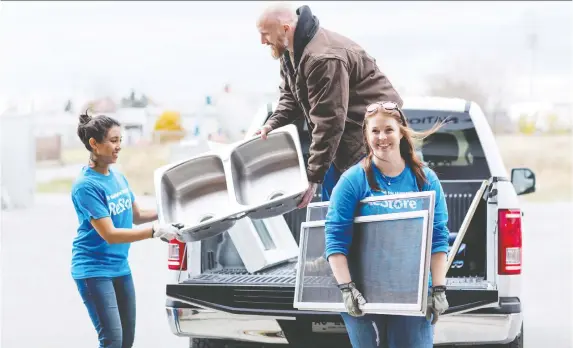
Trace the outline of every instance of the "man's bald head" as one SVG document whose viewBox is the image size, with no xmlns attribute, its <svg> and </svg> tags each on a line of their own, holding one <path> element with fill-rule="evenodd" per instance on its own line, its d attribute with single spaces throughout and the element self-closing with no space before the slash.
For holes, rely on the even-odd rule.
<svg viewBox="0 0 573 348">
<path fill-rule="evenodd" d="M 281 3 L 277 4 L 274 4 L 266 8 L 259 17 L 258 24 L 261 24 L 268 21 L 276 24 L 277 25 L 288 25 L 296 27 L 296 24 L 298 17 L 296 13 L 296 9 L 287 3 Z"/>
<path fill-rule="evenodd" d="M 277 59 L 288 49 L 292 50 L 292 44 L 298 18 L 296 11 L 290 4 L 283 3 L 274 4 L 266 8 L 259 17 L 257 21 L 257 28 L 260 32 L 262 44 L 271 46 L 272 52 L 272 56 Z"/>
</svg>

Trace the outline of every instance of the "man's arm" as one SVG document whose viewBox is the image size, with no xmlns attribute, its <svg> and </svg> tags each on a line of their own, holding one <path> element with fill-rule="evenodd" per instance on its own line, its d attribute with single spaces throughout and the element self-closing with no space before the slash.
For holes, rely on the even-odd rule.
<svg viewBox="0 0 573 348">
<path fill-rule="evenodd" d="M 320 58 L 311 63 L 307 77 L 307 82 L 310 108 L 309 116 L 314 126 L 310 148 L 307 173 L 310 182 L 321 183 L 335 155 L 345 126 L 349 100 L 349 75 L 345 63 L 338 58 Z"/>
<path fill-rule="evenodd" d="M 273 114 L 266 123 L 271 129 L 275 129 L 291 123 L 297 119 L 302 113 L 293 95 L 286 76 L 282 68 L 281 67 L 280 72 L 282 81 L 279 86 L 280 94 L 279 102 Z"/>
</svg>

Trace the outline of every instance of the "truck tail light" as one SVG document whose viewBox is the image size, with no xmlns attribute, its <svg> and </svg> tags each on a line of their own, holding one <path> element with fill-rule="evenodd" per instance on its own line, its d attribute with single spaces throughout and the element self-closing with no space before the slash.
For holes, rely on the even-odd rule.
<svg viewBox="0 0 573 348">
<path fill-rule="evenodd" d="M 168 268 L 171 270 L 180 270 L 184 271 L 187 270 L 187 263 L 186 246 L 186 242 L 181 242 L 175 239 L 168 242 Z"/>
<path fill-rule="evenodd" d="M 521 274 L 522 266 L 522 235 L 521 214 L 521 210 L 517 209 L 498 209 L 498 229 L 499 233 L 498 244 L 498 275 L 516 275 Z"/>
</svg>

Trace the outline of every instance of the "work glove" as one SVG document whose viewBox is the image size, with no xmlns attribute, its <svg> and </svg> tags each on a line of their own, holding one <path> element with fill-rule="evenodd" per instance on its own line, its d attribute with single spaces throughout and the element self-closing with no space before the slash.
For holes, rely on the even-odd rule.
<svg viewBox="0 0 573 348">
<path fill-rule="evenodd" d="M 444 313 L 449 307 L 448 302 L 446 298 L 446 286 L 436 286 L 432 288 L 430 296 L 428 296 L 428 305 L 426 313 L 426 319 L 428 320 L 432 319 L 431 325 L 434 325 L 438 320 L 440 315 Z"/>
<path fill-rule="evenodd" d="M 349 282 L 351 283 L 339 284 L 338 286 L 341 291 L 345 307 L 348 314 L 355 317 L 359 317 L 364 315 L 362 311 L 359 307 L 359 305 L 363 305 L 367 303 L 363 296 L 356 288 L 354 282 Z"/>
<path fill-rule="evenodd" d="M 152 226 L 152 238 L 159 238 L 163 241 L 168 242 L 174 239 L 179 239 L 180 235 L 179 230 L 185 226 L 179 223 L 171 224 L 159 224 L 159 222 L 155 222 Z"/>
</svg>

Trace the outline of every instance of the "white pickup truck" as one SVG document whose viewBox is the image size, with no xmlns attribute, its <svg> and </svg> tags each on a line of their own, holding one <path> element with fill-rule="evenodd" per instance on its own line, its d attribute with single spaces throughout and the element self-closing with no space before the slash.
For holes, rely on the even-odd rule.
<svg viewBox="0 0 573 348">
<path fill-rule="evenodd" d="M 535 192 L 535 174 L 527 168 L 513 168 L 509 179 L 493 134 L 484 114 L 476 103 L 459 99 L 422 97 L 404 100 L 404 110 L 411 126 L 416 129 L 426 129 L 439 120 L 449 117 L 450 121 L 447 126 L 424 143 L 419 152 L 440 177 L 446 196 L 449 215 L 450 245 L 452 245 L 466 215 L 470 214 L 468 228 L 447 275 L 449 309 L 435 326 L 435 346 L 482 345 L 488 347 L 523 347 L 523 320 L 521 298 L 522 212 L 518 195 Z M 166 309 L 168 322 L 174 335 L 189 337 L 191 347 L 201 348 L 244 347 L 351 347 L 341 317 L 335 313 L 299 310 L 293 307 L 297 257 L 282 251 L 283 243 L 273 243 L 271 237 L 286 233 L 298 243 L 301 223 L 306 220 L 306 208 L 270 219 L 238 225 L 232 228 L 251 228 L 260 238 L 260 242 L 252 243 L 253 254 L 261 255 L 271 265 L 252 274 L 248 271 L 227 232 L 203 241 L 185 244 L 172 242 L 169 246 L 168 266 L 170 274 L 166 290 Z M 264 123 L 276 104 L 270 104 L 255 116 L 249 135 Z M 305 161 L 308 157 L 309 135 L 303 120 L 297 124 Z M 485 179 L 488 183 L 476 209 L 468 209 Z M 314 201 L 321 200 L 318 193 Z"/>
</svg>

